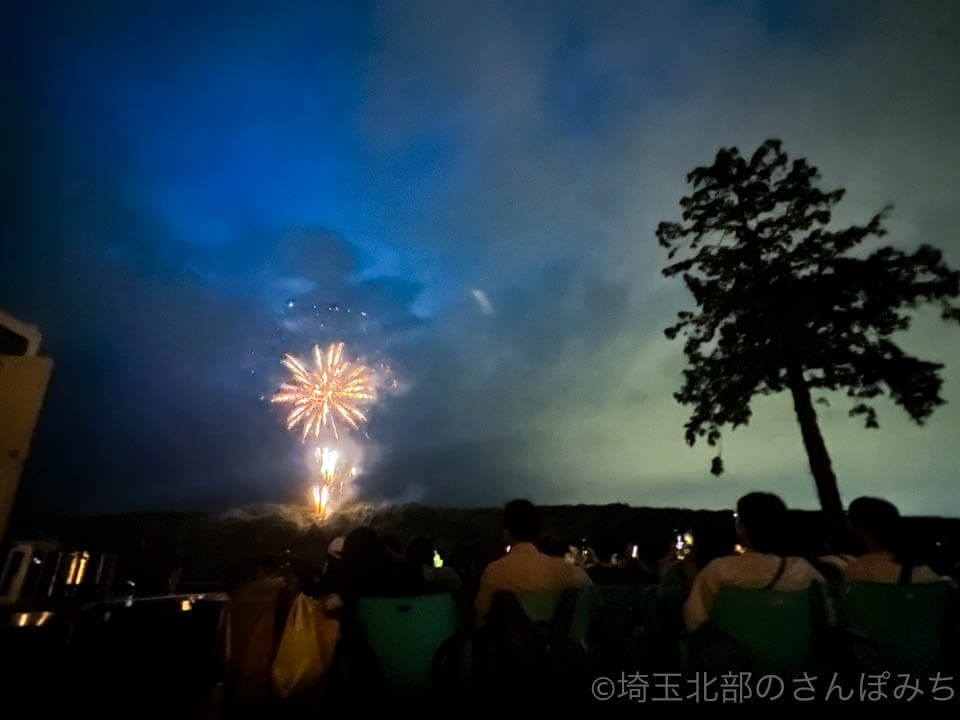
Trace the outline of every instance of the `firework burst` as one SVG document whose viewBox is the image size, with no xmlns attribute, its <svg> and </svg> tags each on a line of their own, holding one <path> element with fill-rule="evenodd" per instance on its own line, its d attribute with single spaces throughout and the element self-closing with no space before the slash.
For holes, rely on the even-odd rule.
<svg viewBox="0 0 960 720">
<path fill-rule="evenodd" d="M 293 406 L 287 418 L 288 430 L 302 424 L 302 439 L 306 439 L 311 432 L 319 439 L 321 428 L 330 428 L 335 438 L 339 438 L 338 419 L 357 430 L 367 419 L 360 407 L 376 399 L 370 370 L 361 364 L 355 364 L 343 359 L 344 342 L 331 344 L 324 353 L 317 344 L 313 349 L 314 367 L 308 369 L 300 359 L 288 354 L 281 363 L 291 372 L 291 380 L 283 384 L 272 398 L 272 402 L 289 404 Z"/>
</svg>

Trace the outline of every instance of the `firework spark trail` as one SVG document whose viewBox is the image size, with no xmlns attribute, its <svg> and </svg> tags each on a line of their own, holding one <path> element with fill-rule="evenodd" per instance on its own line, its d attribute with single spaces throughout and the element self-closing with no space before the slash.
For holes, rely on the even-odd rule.
<svg viewBox="0 0 960 720">
<path fill-rule="evenodd" d="M 313 485 L 312 490 L 312 498 L 314 509 L 314 513 L 322 519 L 325 518 L 328 504 L 330 488 L 326 485 Z"/>
<path fill-rule="evenodd" d="M 339 453 L 335 450 L 324 447 L 315 449 L 315 458 L 320 467 L 321 476 L 323 477 L 325 484 L 329 485 L 335 480 L 337 473 L 337 468 L 339 457 Z"/>
<path fill-rule="evenodd" d="M 291 372 L 292 381 L 282 384 L 272 399 L 272 403 L 285 403 L 294 405 L 287 418 L 288 430 L 303 424 L 302 437 L 304 441 L 311 432 L 319 439 L 321 428 L 329 427 L 336 439 L 340 437 L 336 421 L 337 415 L 355 430 L 367 420 L 359 405 L 375 400 L 375 395 L 370 370 L 361 364 L 356 365 L 343 359 L 344 343 L 331 343 L 324 354 L 318 344 L 313 347 L 314 368 L 308 369 L 297 357 L 287 354 L 281 363 Z"/>
<path fill-rule="evenodd" d="M 324 514 L 328 503 L 328 499 L 334 498 L 337 503 L 342 502 L 345 482 L 348 478 L 352 480 L 357 475 L 357 469 L 354 465 L 348 468 L 339 462 L 340 454 L 337 450 L 326 447 L 321 448 L 317 447 L 314 452 L 314 456 L 319 468 L 322 484 L 315 485 L 313 489 L 315 506 L 324 508 L 319 513 Z M 319 502 L 322 492 L 322 503 Z"/>
</svg>

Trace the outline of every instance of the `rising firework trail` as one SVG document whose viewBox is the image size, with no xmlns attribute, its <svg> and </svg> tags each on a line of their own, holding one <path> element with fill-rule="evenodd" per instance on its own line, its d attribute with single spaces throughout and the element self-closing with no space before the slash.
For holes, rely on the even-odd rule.
<svg viewBox="0 0 960 720">
<path fill-rule="evenodd" d="M 329 497 L 329 487 L 326 485 L 314 485 L 312 489 L 312 494 L 315 513 L 322 518 L 325 516 Z"/>
<path fill-rule="evenodd" d="M 326 514 L 326 509 L 331 498 L 337 503 L 342 502 L 345 482 L 354 478 L 358 469 L 354 466 L 347 467 L 345 463 L 340 462 L 340 453 L 335 449 L 324 447 L 315 449 L 314 455 L 316 462 L 319 467 L 321 483 L 313 486 L 314 503 L 317 513 L 322 516 Z"/>
</svg>

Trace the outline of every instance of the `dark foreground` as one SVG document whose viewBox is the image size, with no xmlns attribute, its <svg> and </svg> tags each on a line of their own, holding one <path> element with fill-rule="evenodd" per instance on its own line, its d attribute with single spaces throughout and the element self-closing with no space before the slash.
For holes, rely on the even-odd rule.
<svg viewBox="0 0 960 720">
<path fill-rule="evenodd" d="M 944 582 L 942 593 L 882 589 L 865 600 L 869 615 L 888 613 L 883 624 L 904 632 L 865 637 L 849 628 L 853 596 L 841 581 L 832 583 L 830 623 L 810 602 L 773 592 L 738 610 L 746 634 L 732 643 L 727 633 L 686 634 L 679 617 L 679 600 L 663 582 L 596 566 L 593 590 L 578 597 L 567 618 L 558 599 L 546 617 L 500 608 L 485 632 L 474 631 L 470 610 L 479 574 L 486 563 L 503 552 L 498 510 L 440 510 L 414 506 L 378 509 L 355 507 L 320 526 L 298 509 L 248 510 L 228 516 L 184 515 L 119 516 L 56 521 L 32 518 L 16 526 L 22 537 L 53 534 L 62 552 L 50 552 L 37 567 L 57 561 L 52 593 L 36 592 L 2 614 L 0 691 L 19 717 L 40 717 L 55 709 L 100 713 L 103 717 L 167 714 L 196 717 L 303 715 L 341 706 L 354 713 L 390 702 L 390 708 L 438 706 L 456 711 L 491 703 L 505 708 L 518 696 L 542 706 L 618 708 L 650 703 L 723 704 L 830 703 L 956 704 L 960 685 L 958 605 L 955 583 Z M 356 612 L 356 634 L 318 657 L 315 641 L 280 651 L 290 632 L 294 605 L 316 611 L 307 633 L 321 638 L 344 629 L 336 609 L 326 609 L 322 581 L 330 540 L 363 523 L 401 545 L 416 536 L 430 536 L 464 583 L 458 593 L 402 598 L 372 598 Z M 607 506 L 544 508 L 544 531 L 561 546 L 586 544 L 603 557 L 636 543 L 642 556 L 704 521 L 728 526 L 731 514 Z M 958 521 L 914 518 L 905 525 L 914 558 L 956 578 Z M 814 559 L 825 550 L 816 513 L 792 513 L 796 553 Z M 115 558 L 110 574 L 98 558 Z"/>
</svg>

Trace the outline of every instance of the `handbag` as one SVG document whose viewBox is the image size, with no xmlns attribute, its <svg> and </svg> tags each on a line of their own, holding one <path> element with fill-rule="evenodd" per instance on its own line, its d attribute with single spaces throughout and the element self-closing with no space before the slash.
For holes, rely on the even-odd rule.
<svg viewBox="0 0 960 720">
<path fill-rule="evenodd" d="M 301 593 L 292 603 L 280 643 L 272 667 L 272 678 L 275 691 L 280 698 L 286 698 L 314 689 L 331 668 L 334 652 L 339 636 L 339 623 L 327 617 L 323 605 L 318 601 Z"/>
</svg>

